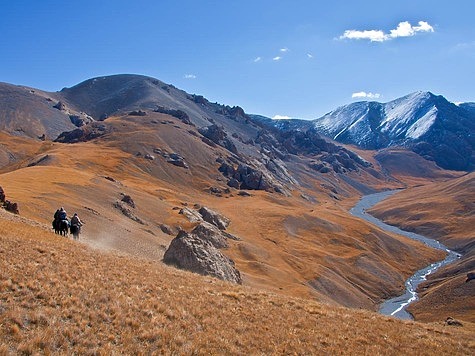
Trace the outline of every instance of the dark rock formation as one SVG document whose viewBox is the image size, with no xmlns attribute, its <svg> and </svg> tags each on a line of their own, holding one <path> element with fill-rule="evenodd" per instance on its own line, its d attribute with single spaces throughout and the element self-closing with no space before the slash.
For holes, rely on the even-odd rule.
<svg viewBox="0 0 475 356">
<path fill-rule="evenodd" d="M 136 110 L 129 112 L 129 115 L 132 116 L 145 116 L 148 114 L 145 111 L 141 110 Z"/>
<path fill-rule="evenodd" d="M 145 225 L 145 223 L 131 211 L 128 207 L 123 204 L 125 203 L 119 202 L 118 201 L 114 203 L 114 207 L 117 209 L 122 212 L 122 214 L 134 221 L 142 225 Z"/>
<path fill-rule="evenodd" d="M 121 200 L 123 202 L 129 205 L 130 207 L 134 208 L 136 207 L 135 203 L 131 197 L 130 195 L 122 194 L 123 196 Z"/>
<path fill-rule="evenodd" d="M 206 207 L 201 207 L 198 212 L 202 216 L 203 220 L 218 227 L 220 230 L 224 230 L 228 227 L 230 223 L 230 219 Z"/>
<path fill-rule="evenodd" d="M 179 120 L 188 125 L 194 126 L 189 117 L 187 113 L 181 110 L 172 109 L 166 108 L 162 106 L 158 106 L 156 110 L 154 110 L 155 112 L 162 113 L 178 118 Z"/>
<path fill-rule="evenodd" d="M 180 154 L 176 153 L 169 153 L 166 149 L 158 148 L 154 148 L 153 152 L 160 155 L 164 158 L 166 159 L 167 163 L 173 164 L 173 165 L 187 169 L 189 168 L 189 167 L 185 160 Z"/>
<path fill-rule="evenodd" d="M 192 234 L 196 235 L 201 239 L 209 243 L 218 249 L 222 248 L 226 248 L 229 246 L 227 242 L 227 236 L 224 235 L 221 230 L 216 227 L 216 226 L 206 222 L 202 222 L 194 228 L 191 233 Z"/>
<path fill-rule="evenodd" d="M 2 187 L 0 187 L 0 206 L 4 208 L 6 210 L 15 214 L 19 214 L 19 210 L 18 205 L 19 204 L 11 202 L 8 200 L 6 200 L 6 196 L 4 191 Z"/>
<path fill-rule="evenodd" d="M 468 282 L 472 280 L 475 280 L 475 272 L 471 272 L 467 273 L 467 278 L 465 282 Z"/>
<path fill-rule="evenodd" d="M 225 148 L 231 152 L 237 154 L 238 152 L 236 147 L 232 141 L 228 138 L 226 133 L 223 128 L 215 124 L 201 128 L 198 130 L 204 137 L 218 145 Z"/>
<path fill-rule="evenodd" d="M 69 115 L 70 121 L 77 127 L 81 127 L 94 121 L 94 119 L 87 115 L 83 113 L 79 114 L 81 115 Z"/>
<path fill-rule="evenodd" d="M 93 122 L 93 123 L 86 125 L 72 131 L 64 132 L 59 135 L 55 142 L 70 143 L 85 142 L 103 136 L 109 132 L 108 126 L 101 122 Z"/>
<path fill-rule="evenodd" d="M 66 106 L 63 102 L 59 101 L 60 102 L 56 103 L 53 107 L 61 111 L 62 111 L 66 110 Z"/>
<path fill-rule="evenodd" d="M 180 231 L 177 236 L 173 239 L 164 255 L 163 261 L 167 264 L 173 265 L 179 268 L 203 275 L 208 275 L 230 282 L 241 284 L 242 280 L 239 271 L 235 268 L 234 261 L 224 255 L 211 243 L 201 237 L 196 233 L 202 233 L 201 231 L 197 231 L 190 233 L 184 231 Z"/>
<path fill-rule="evenodd" d="M 456 326 L 461 327 L 464 325 L 461 322 L 451 317 L 447 317 L 446 322 L 445 320 L 445 325 L 452 326 Z"/>
<path fill-rule="evenodd" d="M 19 214 L 19 210 L 18 205 L 19 204 L 11 202 L 7 200 L 5 200 L 3 204 L 4 208 L 8 211 L 15 214 Z"/>
<path fill-rule="evenodd" d="M 177 229 L 171 227 L 165 224 L 160 224 L 159 226 L 162 232 L 168 235 L 172 236 L 177 234 Z"/>
</svg>

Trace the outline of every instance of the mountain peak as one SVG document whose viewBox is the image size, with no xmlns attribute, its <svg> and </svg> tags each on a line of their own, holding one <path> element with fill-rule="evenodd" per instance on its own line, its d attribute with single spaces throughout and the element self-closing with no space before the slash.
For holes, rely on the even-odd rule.
<svg viewBox="0 0 475 356">
<path fill-rule="evenodd" d="M 471 155 L 465 153 L 472 152 L 474 148 L 469 139 L 465 139 L 462 133 L 473 132 L 474 122 L 474 109 L 469 105 L 456 105 L 448 101 L 442 96 L 434 94 L 428 91 L 418 91 L 386 103 L 368 102 L 358 102 L 343 106 L 313 121 L 316 128 L 324 134 L 342 143 L 355 144 L 366 149 L 378 149 L 398 145 L 413 147 L 425 156 L 434 160 L 445 168 L 466 170 L 473 166 Z M 453 149 L 443 149 L 444 145 L 454 145 Z M 446 150 L 446 152 L 435 152 L 439 150 Z M 426 146 L 420 145 L 425 142 Z"/>
</svg>

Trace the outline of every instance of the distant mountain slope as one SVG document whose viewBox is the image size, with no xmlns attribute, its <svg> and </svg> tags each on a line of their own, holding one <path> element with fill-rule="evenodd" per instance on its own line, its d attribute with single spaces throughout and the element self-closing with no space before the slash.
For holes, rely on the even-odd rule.
<svg viewBox="0 0 475 356">
<path fill-rule="evenodd" d="M 53 93 L 48 93 L 36 89 L 4 83 L 0 83 L 0 129 L 19 136 L 26 136 L 36 138 L 45 134 L 46 137 L 56 137 L 61 131 L 71 130 L 75 127 L 66 111 L 53 107 L 58 104 L 58 97 Z"/>
<path fill-rule="evenodd" d="M 417 92 L 387 103 L 369 102 L 359 102 L 343 106 L 313 121 L 318 131 L 340 142 L 348 144 L 354 144 L 365 149 L 377 149 L 394 146 L 404 146 L 410 148 L 427 159 L 433 160 L 443 168 L 459 170 L 473 170 L 475 166 L 475 111 L 472 104 L 456 105 L 448 101 L 442 96 L 437 96 L 429 92 Z"/>
</svg>

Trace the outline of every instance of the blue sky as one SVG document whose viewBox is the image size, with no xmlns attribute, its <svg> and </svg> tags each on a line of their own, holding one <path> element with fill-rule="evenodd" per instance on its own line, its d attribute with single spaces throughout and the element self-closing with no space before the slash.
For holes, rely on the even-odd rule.
<svg viewBox="0 0 475 356">
<path fill-rule="evenodd" d="M 0 7 L 0 81 L 54 91 L 74 85 L 86 79 L 109 74 L 134 73 L 152 76 L 192 93 L 201 94 L 210 100 L 230 105 L 240 105 L 248 112 L 273 117 L 277 115 L 304 118 L 315 118 L 342 105 L 358 100 L 374 100 L 385 102 L 418 90 L 428 90 L 454 101 L 475 101 L 475 27 L 474 22 L 475 4 L 472 0 L 450 1 L 403 0 L 385 1 L 278 1 L 209 1 L 135 0 L 29 1 L 3 1 Z"/>
</svg>

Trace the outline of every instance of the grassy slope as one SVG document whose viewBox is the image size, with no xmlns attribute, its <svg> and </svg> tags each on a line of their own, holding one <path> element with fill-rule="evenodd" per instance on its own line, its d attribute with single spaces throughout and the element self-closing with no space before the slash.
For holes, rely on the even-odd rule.
<svg viewBox="0 0 475 356">
<path fill-rule="evenodd" d="M 237 286 L 169 268 L 159 263 L 92 250 L 84 245 L 56 236 L 37 227 L 2 217 L 0 227 L 0 353 L 53 353 L 108 354 L 116 352 L 127 353 L 171 352 L 208 354 L 253 353 L 298 353 L 309 354 L 317 352 L 356 354 L 392 354 L 409 352 L 413 354 L 473 354 L 475 349 L 473 324 L 467 324 L 462 328 L 399 321 L 368 312 L 331 307 L 307 300 L 286 297 L 245 287 Z"/>
<path fill-rule="evenodd" d="M 471 173 L 462 177 L 442 183 L 434 184 L 413 188 L 397 194 L 375 208 L 370 212 L 391 224 L 438 239 L 450 248 L 455 249 L 463 253 L 463 257 L 456 263 L 430 276 L 428 282 L 422 285 L 421 300 L 409 308 L 417 319 L 429 321 L 448 316 L 458 317 L 467 320 L 475 321 L 475 294 L 474 281 L 466 283 L 466 273 L 475 269 L 474 233 L 475 219 L 475 206 L 473 200 L 475 193 L 475 173 Z"/>
<path fill-rule="evenodd" d="M 54 144 L 47 152 L 49 160 L 34 167 L 18 169 L 0 176 L 0 184 L 12 200 L 20 203 L 21 214 L 48 224 L 55 209 L 63 204 L 70 213 L 77 211 L 86 223 L 83 240 L 92 246 L 107 250 L 116 250 L 144 258 L 159 260 L 172 238 L 160 231 L 159 223 L 188 228 L 192 227 L 174 208 L 186 204 L 192 207 L 195 203 L 211 207 L 232 219 L 230 231 L 243 239 L 225 252 L 236 261 L 238 269 L 244 274 L 245 284 L 294 296 L 312 298 L 341 305 L 374 309 L 381 300 L 402 290 L 404 281 L 413 271 L 438 258 L 439 253 L 381 232 L 350 216 L 342 205 L 322 190 L 318 181 L 307 187 L 308 194 L 318 197 L 317 205 L 306 201 L 297 194 L 291 197 L 254 191 L 252 197 L 229 196 L 218 198 L 203 191 L 211 185 L 223 186 L 216 164 L 216 151 L 188 132 L 189 127 L 175 120 L 175 124 L 144 124 L 129 118 L 125 121 L 119 118 L 110 119 L 115 134 L 96 142 L 70 145 Z M 154 162 L 135 156 L 135 152 L 152 153 L 155 147 L 182 154 L 190 166 L 190 170 L 172 166 L 158 156 Z M 123 216 L 112 204 L 121 198 L 120 193 L 131 195 L 138 206 L 133 212 L 146 223 L 141 225 Z M 105 179 L 106 176 L 115 178 L 115 182 Z M 35 159 L 43 157 L 44 152 Z"/>
</svg>

